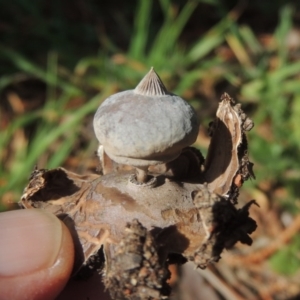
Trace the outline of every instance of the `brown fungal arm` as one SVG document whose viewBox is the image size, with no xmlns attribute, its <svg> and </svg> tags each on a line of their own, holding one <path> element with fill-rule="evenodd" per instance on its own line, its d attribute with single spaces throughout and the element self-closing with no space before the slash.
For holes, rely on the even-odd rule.
<svg viewBox="0 0 300 300">
<path fill-rule="evenodd" d="M 211 134 L 212 136 L 207 157 L 205 161 L 205 169 L 203 174 L 204 180 L 208 185 L 208 189 L 213 192 L 223 196 L 228 196 L 239 184 L 238 188 L 242 185 L 243 181 L 254 175 L 252 171 L 252 164 L 249 162 L 247 148 L 247 141 L 244 133 L 253 127 L 253 123 L 245 114 L 242 110 L 239 104 L 235 104 L 234 100 L 229 95 L 224 93 L 221 98 L 215 121 L 211 125 Z M 238 199 L 231 199 L 236 202 Z M 237 177 L 238 173 L 242 176 Z"/>
</svg>

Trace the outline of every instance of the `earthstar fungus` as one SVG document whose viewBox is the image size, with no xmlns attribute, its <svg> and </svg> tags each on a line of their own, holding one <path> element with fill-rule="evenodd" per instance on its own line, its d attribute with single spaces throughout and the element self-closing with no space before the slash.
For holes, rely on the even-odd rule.
<svg viewBox="0 0 300 300">
<path fill-rule="evenodd" d="M 249 217 L 249 209 L 255 201 L 250 201 L 241 208 L 237 208 L 239 189 L 244 181 L 254 176 L 251 163 L 248 157 L 248 145 L 245 133 L 253 127 L 253 123 L 227 93 L 223 94 L 215 118 L 210 127 L 211 141 L 205 161 L 199 150 L 189 146 L 196 140 L 199 125 L 194 110 L 183 99 L 168 92 L 152 68 L 135 90 L 126 91 L 116 94 L 104 101 L 97 111 L 94 121 L 96 135 L 102 146 L 98 152 L 103 157 L 107 154 L 120 168 L 107 168 L 104 174 L 79 175 L 60 168 L 49 170 L 34 170 L 20 202 L 23 208 L 39 208 L 48 210 L 62 219 L 72 232 L 77 254 L 73 273 L 78 276 L 92 270 L 101 268 L 105 285 L 109 289 L 113 299 L 149 300 L 169 298 L 170 288 L 167 283 L 168 275 L 168 265 L 172 263 L 181 264 L 188 260 L 193 261 L 196 267 L 205 268 L 208 264 L 220 260 L 222 251 L 231 247 L 238 242 L 250 245 L 252 241 L 249 235 L 256 229 L 256 222 Z M 121 167 L 124 163 L 139 169 L 137 176 L 138 183 L 132 179 L 134 175 L 132 171 Z"/>
<path fill-rule="evenodd" d="M 149 166 L 168 162 L 173 160 L 180 155 L 182 149 L 194 143 L 198 135 L 199 125 L 195 111 L 187 102 L 178 96 L 168 92 L 163 83 L 152 67 L 135 89 L 121 92 L 113 95 L 108 98 L 101 104 L 96 113 L 94 119 L 94 131 L 99 142 L 103 147 L 103 151 L 114 161 L 121 164 L 130 165 L 137 168 L 137 178 L 139 182 L 143 182 L 147 181 L 147 177 L 146 173 Z"/>
</svg>

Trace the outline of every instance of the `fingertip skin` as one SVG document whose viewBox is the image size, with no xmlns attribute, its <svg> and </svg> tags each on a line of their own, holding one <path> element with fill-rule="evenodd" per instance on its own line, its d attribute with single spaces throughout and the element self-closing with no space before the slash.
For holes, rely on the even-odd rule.
<svg viewBox="0 0 300 300">
<path fill-rule="evenodd" d="M 52 266 L 50 267 L 33 272 L 16 276 L 6 277 L 0 276 L 0 300 L 48 300 L 55 299 L 58 294 L 62 291 L 70 277 L 73 268 L 74 258 L 74 248 L 72 238 L 69 231 L 65 225 L 60 220 L 62 228 L 62 238 L 61 247 L 56 260 Z"/>
</svg>

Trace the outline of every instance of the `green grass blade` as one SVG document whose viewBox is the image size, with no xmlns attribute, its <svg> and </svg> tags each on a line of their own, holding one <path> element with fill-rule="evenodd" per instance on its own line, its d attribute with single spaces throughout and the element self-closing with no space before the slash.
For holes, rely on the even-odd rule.
<svg viewBox="0 0 300 300">
<path fill-rule="evenodd" d="M 142 60 L 144 57 L 148 38 L 149 26 L 151 18 L 151 13 L 152 1 L 146 0 L 139 0 L 139 2 L 136 14 L 134 25 L 134 31 L 132 37 L 128 54 L 133 58 Z"/>
<path fill-rule="evenodd" d="M 31 171 L 36 163 L 38 158 L 47 150 L 49 146 L 53 143 L 59 138 L 63 136 L 70 131 L 76 132 L 76 127 L 80 127 L 83 118 L 88 114 L 94 112 L 101 102 L 101 100 L 105 98 L 112 93 L 112 87 L 109 87 L 107 90 L 91 99 L 90 101 L 79 110 L 66 112 L 65 115 L 65 121 L 62 123 L 55 126 L 43 126 L 39 131 L 32 142 L 27 152 L 26 157 L 18 159 L 13 169 L 13 173 L 6 186 L 0 189 L 0 194 L 13 188 L 13 187 L 20 186 L 20 183 L 24 183 L 25 178 L 28 177 Z M 22 149 L 22 152 L 25 156 L 26 150 Z"/>
<path fill-rule="evenodd" d="M 192 47 L 187 55 L 186 59 L 192 63 L 193 63 L 201 59 L 211 52 L 214 49 L 218 46 L 225 41 L 225 34 L 226 32 L 234 22 L 234 19 L 229 15 L 223 19 L 216 25 L 211 29 Z"/>
<path fill-rule="evenodd" d="M 171 2 L 170 0 L 159 0 L 160 4 L 161 7 L 165 16 L 165 19 L 167 19 L 170 12 L 170 8 Z"/>
<path fill-rule="evenodd" d="M 278 52 L 280 61 L 280 65 L 284 65 L 287 63 L 288 55 L 288 49 L 286 46 L 286 41 L 287 35 L 290 30 L 292 26 L 292 14 L 293 10 L 291 6 L 290 5 L 286 5 L 280 12 L 280 21 L 278 26 L 275 32 L 275 36 L 277 41 Z"/>
<path fill-rule="evenodd" d="M 61 78 L 58 82 L 56 76 L 53 76 L 53 74 L 50 74 L 45 71 L 41 68 L 37 66 L 33 63 L 17 52 L 13 50 L 0 46 L 0 54 L 7 58 L 8 59 L 10 59 L 13 64 L 22 71 L 32 75 L 39 78 L 47 83 L 47 84 L 52 85 L 58 84 L 58 86 L 66 91 L 70 94 L 82 94 L 81 90 L 67 82 L 62 79 Z"/>
<path fill-rule="evenodd" d="M 240 26 L 239 30 L 240 34 L 241 37 L 246 44 L 247 46 L 253 54 L 259 54 L 263 52 L 263 48 L 258 40 L 250 27 L 246 26 Z"/>
<path fill-rule="evenodd" d="M 176 47 L 178 42 L 178 38 L 191 15 L 197 6 L 197 3 L 193 1 L 188 1 L 181 11 L 177 17 L 172 15 L 174 14 L 168 13 L 165 19 L 165 21 L 156 38 L 151 48 L 149 55 L 149 61 L 153 62 L 153 64 L 160 64 L 166 60 L 168 56 L 173 52 Z M 169 7 L 169 11 L 173 8 Z"/>
</svg>

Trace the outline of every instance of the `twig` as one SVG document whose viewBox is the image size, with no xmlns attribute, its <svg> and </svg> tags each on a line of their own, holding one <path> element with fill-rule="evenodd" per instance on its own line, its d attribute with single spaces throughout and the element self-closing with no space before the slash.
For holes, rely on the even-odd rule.
<svg viewBox="0 0 300 300">
<path fill-rule="evenodd" d="M 277 251 L 284 245 L 288 243 L 288 241 L 292 239 L 300 229 L 300 215 L 298 215 L 293 221 L 291 225 L 281 232 L 277 238 L 266 247 L 260 250 L 250 254 L 246 256 L 242 256 L 238 257 L 239 256 L 229 255 L 232 257 L 228 257 L 227 262 L 232 265 L 249 264 L 260 264 Z"/>
<path fill-rule="evenodd" d="M 244 299 L 233 290 L 222 280 L 215 275 L 211 270 L 207 269 L 204 270 L 197 268 L 197 272 L 211 284 L 225 299 L 230 300 L 242 300 Z M 189 263 L 187 264 L 191 264 L 193 263 Z"/>
</svg>

